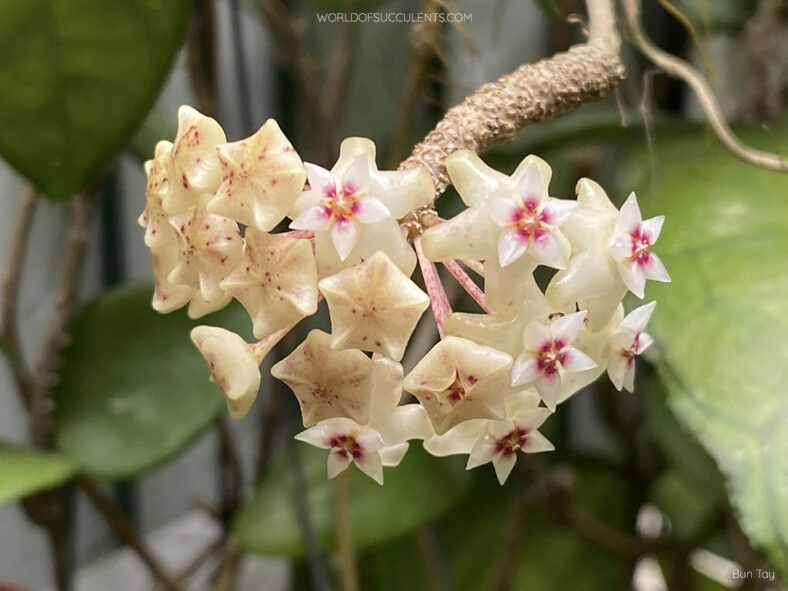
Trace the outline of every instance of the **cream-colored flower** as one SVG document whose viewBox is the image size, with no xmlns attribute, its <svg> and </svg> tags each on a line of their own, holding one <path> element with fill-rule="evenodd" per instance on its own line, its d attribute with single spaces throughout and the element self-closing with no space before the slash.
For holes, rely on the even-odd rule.
<svg viewBox="0 0 788 591">
<path fill-rule="evenodd" d="M 366 426 L 344 417 L 325 419 L 295 437 L 300 440 L 330 451 L 328 458 L 328 477 L 332 478 L 344 470 L 353 462 L 364 472 L 378 483 L 383 484 L 383 466 L 392 467 L 399 464 L 407 451 L 410 439 L 423 439 L 432 435 L 431 425 L 423 407 L 417 403 L 398 406 L 402 393 L 402 366 L 388 359 L 382 358 L 374 361 L 374 374 L 371 398 L 370 418 Z"/>
<path fill-rule="evenodd" d="M 350 268 L 321 280 L 319 286 L 328 303 L 332 326 L 332 347 L 341 349 L 352 348 L 381 353 L 397 361 L 401 359 L 411 335 L 420 318 L 429 305 L 429 297 L 406 275 L 399 270 L 384 252 L 379 251 L 370 258 Z"/>
<path fill-rule="evenodd" d="M 269 119 L 255 134 L 243 140 L 219 145 L 216 149 L 222 173 L 222 179 L 215 196 L 208 206 L 210 212 L 233 219 L 252 228 L 264 231 L 272 230 L 282 220 L 301 194 L 306 178 L 304 168 L 300 158 L 274 119 Z"/>
<path fill-rule="evenodd" d="M 424 449 L 435 456 L 462 455 L 469 455 L 466 470 L 492 461 L 500 484 L 504 483 L 516 462 L 516 452 L 534 453 L 552 450 L 553 446 L 537 429 L 551 414 L 550 410 L 539 406 L 540 398 L 535 389 L 529 388 L 508 394 L 505 399 L 505 418 L 499 420 L 493 419 L 475 419 L 461 423 L 441 435 L 434 435 L 424 441 Z"/>
<path fill-rule="evenodd" d="M 378 171 L 375 162 L 375 145 L 366 138 L 348 138 L 342 142 L 339 159 L 330 171 L 309 163 L 305 164 L 310 190 L 304 192 L 293 208 L 291 228 L 314 231 L 317 262 L 320 277 L 328 276 L 353 265 L 381 250 L 409 277 L 416 265 L 415 254 L 402 234 L 397 220 L 411 210 L 429 204 L 435 196 L 430 174 L 422 167 L 399 171 Z"/>
<path fill-rule="evenodd" d="M 340 417 L 351 418 L 359 424 L 364 424 L 369 420 L 371 394 L 373 383 L 373 361 L 359 350 L 332 351 L 330 335 L 320 330 L 312 330 L 304 341 L 287 357 L 272 367 L 271 375 L 284 382 L 292 389 L 300 404 L 304 426 L 309 427 L 327 418 Z"/>
<path fill-rule="evenodd" d="M 555 450 L 554 445 L 537 430 L 550 415 L 551 411 L 542 407 L 522 410 L 501 421 L 489 421 L 486 432 L 476 443 L 470 453 L 467 464 L 465 469 L 471 469 L 492 461 L 500 485 L 504 484 L 515 465 L 517 459 L 516 454 L 519 450 L 526 453 L 536 453 Z"/>
<path fill-rule="evenodd" d="M 572 244 L 572 254 L 568 267 L 555 274 L 546 291 L 547 298 L 560 309 L 567 310 L 577 307 L 587 311 L 587 324 L 591 331 L 601 330 L 608 325 L 629 287 L 641 298 L 646 277 L 668 282 L 668 276 L 658 258 L 647 249 L 657 238 L 662 221 L 661 217 L 641 222 L 639 209 L 634 196 L 630 197 L 619 212 L 599 185 L 588 179 L 581 179 L 577 186 L 579 209 L 561 228 Z"/>
<path fill-rule="evenodd" d="M 145 162 L 144 166 L 147 177 L 147 181 L 145 194 L 146 198 L 146 205 L 138 220 L 139 225 L 146 229 L 145 238 L 145 244 L 151 249 L 160 248 L 175 241 L 176 237 L 173 228 L 169 225 L 168 217 L 163 208 L 162 201 L 169 188 L 168 162 L 174 145 L 167 141 L 161 141 L 156 144 L 154 158 Z"/>
<path fill-rule="evenodd" d="M 233 418 L 238 419 L 246 415 L 257 396 L 261 380 L 259 365 L 274 343 L 265 341 L 255 344 L 248 344 L 238 335 L 222 328 L 209 326 L 198 326 L 191 330 L 191 339 L 204 358 L 208 366 L 211 378 L 224 392 L 230 414 Z"/>
<path fill-rule="evenodd" d="M 206 208 L 210 195 L 204 195 L 197 204 L 184 214 L 171 217 L 170 222 L 176 231 L 180 250 L 178 263 L 168 277 L 169 281 L 174 284 L 185 285 L 199 289 L 204 300 L 209 303 L 226 296 L 219 285 L 236 267 L 242 258 L 243 241 L 236 223 L 232 220 L 208 212 Z"/>
<path fill-rule="evenodd" d="M 184 105 L 178 109 L 178 128 L 168 163 L 168 187 L 162 203 L 165 212 L 171 215 L 182 214 L 195 205 L 201 195 L 215 192 L 222 178 L 215 147 L 226 142 L 224 131 L 214 119 L 203 115 L 191 107 Z"/>
<path fill-rule="evenodd" d="M 656 305 L 655 301 L 632 310 L 620 323 L 615 329 L 608 346 L 607 373 L 617 390 L 625 389 L 634 392 L 635 364 L 635 357 L 641 354 L 653 344 L 653 338 L 645 333 L 645 329 Z"/>
<path fill-rule="evenodd" d="M 405 379 L 404 388 L 415 395 L 427 410 L 436 433 L 441 434 L 461 422 L 478 418 L 502 418 L 504 410 L 504 396 L 508 392 L 512 359 L 508 354 L 461 338 L 448 336 L 443 339 L 427 353 Z"/>
<path fill-rule="evenodd" d="M 185 285 L 171 283 L 167 278 L 179 261 L 179 249 L 176 243 L 171 243 L 160 247 L 151 249 L 152 257 L 152 267 L 154 283 L 154 291 L 152 303 L 153 309 L 160 313 L 166 314 L 182 307 L 191 300 L 196 291 L 193 287 Z"/>
<path fill-rule="evenodd" d="M 549 165 L 535 156 L 527 156 L 510 178 L 489 167 L 475 154 L 464 149 L 448 156 L 446 163 L 449 176 L 469 209 L 448 221 L 430 228 L 423 234 L 422 245 L 426 256 L 432 260 L 442 261 L 461 258 L 485 261 L 485 290 L 487 307 L 498 313 L 511 313 L 519 307 L 525 295 L 520 289 L 522 282 L 540 264 L 562 269 L 567 265 L 571 246 L 558 227 L 567 221 L 578 204 L 574 201 L 555 199 L 548 196 L 548 188 L 551 172 Z"/>
<path fill-rule="evenodd" d="M 270 234 L 247 227 L 242 259 L 235 270 L 221 282 L 220 287 L 240 301 L 252 319 L 254 336 L 258 338 L 264 338 L 272 333 L 316 312 L 318 303 L 317 272 L 313 251 L 309 240 Z"/>
</svg>

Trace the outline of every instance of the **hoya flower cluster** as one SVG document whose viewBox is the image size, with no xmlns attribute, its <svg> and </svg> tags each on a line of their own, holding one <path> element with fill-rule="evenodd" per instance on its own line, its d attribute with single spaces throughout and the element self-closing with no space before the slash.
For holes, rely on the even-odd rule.
<svg viewBox="0 0 788 591">
<path fill-rule="evenodd" d="M 339 159 L 330 170 L 302 161 L 273 119 L 268 121 L 252 137 L 229 143 L 217 122 L 188 107 L 180 108 L 175 142 L 160 142 L 147 168 L 146 206 L 140 220 L 153 255 L 154 308 L 165 314 L 188 304 L 188 314 L 196 319 L 237 299 L 248 312 L 256 342 L 247 344 L 240 336 L 219 327 L 197 326 L 191 336 L 226 399 L 232 417 L 245 416 L 259 392 L 261 361 L 287 332 L 326 300 L 332 331 L 313 330 L 290 355 L 273 366 L 272 375 L 290 386 L 300 405 L 304 429 L 296 438 L 328 451 L 329 478 L 353 464 L 381 484 L 384 466 L 397 466 L 415 439 L 434 455 L 467 454 L 469 469 L 491 461 L 502 484 L 514 466 L 518 451 L 530 453 L 554 449 L 538 429 L 565 399 L 606 372 L 617 389 L 634 388 L 634 359 L 653 342 L 644 330 L 655 305 L 651 302 L 625 315 L 620 301 L 629 290 L 642 299 L 646 280 L 670 281 L 659 259 L 650 249 L 658 238 L 663 217 L 642 220 L 634 194 L 618 212 L 598 184 L 586 179 L 579 181 L 577 201 L 549 196 L 550 167 L 542 160 L 529 155 L 510 177 L 487 167 L 475 154 L 459 150 L 446 159 L 448 173 L 468 209 L 454 218 L 432 226 L 409 243 L 412 225 L 400 222 L 408 213 L 429 206 L 436 197 L 428 170 L 378 171 L 372 141 L 352 137 L 341 143 Z M 441 338 L 406 375 L 400 363 L 417 323 L 431 305 Z M 441 263 L 479 304 L 484 313 L 452 313 L 434 263 Z M 533 273 L 539 264 L 558 270 L 544 292 L 536 283 Z M 419 262 L 426 292 L 410 278 Z M 484 277 L 483 291 L 458 261 Z"/>
</svg>

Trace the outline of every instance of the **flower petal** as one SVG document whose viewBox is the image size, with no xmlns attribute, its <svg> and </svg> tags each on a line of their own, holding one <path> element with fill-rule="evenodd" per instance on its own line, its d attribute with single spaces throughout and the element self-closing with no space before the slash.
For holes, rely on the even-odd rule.
<svg viewBox="0 0 788 591">
<path fill-rule="evenodd" d="M 559 226 L 565 222 L 573 213 L 579 205 L 578 201 L 563 199 L 552 199 L 542 207 L 542 217 L 544 222 L 555 226 Z"/>
<path fill-rule="evenodd" d="M 358 468 L 367 475 L 381 485 L 383 484 L 383 466 L 380 454 L 376 451 L 374 452 L 364 453 L 353 459 Z"/>
<path fill-rule="evenodd" d="M 629 196 L 621 208 L 615 224 L 615 234 L 629 234 L 638 229 L 642 219 L 640 210 L 635 193 L 633 191 Z"/>
<path fill-rule="evenodd" d="M 330 449 L 330 441 L 331 427 L 328 419 L 317 424 L 299 433 L 294 436 L 295 439 L 309 444 L 322 449 Z"/>
<path fill-rule="evenodd" d="M 561 364 L 564 369 L 569 372 L 578 372 L 583 371 L 597 367 L 597 363 L 593 359 L 583 352 L 573 347 L 569 346 L 564 349 L 561 354 Z"/>
<path fill-rule="evenodd" d="M 651 336 L 645 333 L 641 332 L 638 336 L 635 349 L 635 354 L 640 355 L 653 344 L 654 340 Z"/>
<path fill-rule="evenodd" d="M 383 448 L 379 452 L 381 460 L 383 466 L 390 467 L 395 467 L 399 465 L 409 449 L 409 442 L 401 442 L 401 443 Z"/>
<path fill-rule="evenodd" d="M 656 301 L 652 301 L 633 310 L 623 319 L 618 328 L 629 330 L 635 333 L 640 333 L 644 331 L 656 305 Z"/>
<path fill-rule="evenodd" d="M 548 197 L 547 188 L 543 180 L 536 162 L 529 162 L 516 184 L 514 190 L 514 196 L 519 200 L 524 203 L 529 200 L 534 200 L 539 204 Z"/>
<path fill-rule="evenodd" d="M 561 380 L 559 372 L 554 372 L 549 374 L 542 373 L 536 380 L 536 388 L 545 404 L 551 411 L 555 411 L 556 406 L 560 395 L 561 385 Z"/>
<path fill-rule="evenodd" d="M 610 379 L 615 388 L 620 391 L 624 387 L 625 383 L 632 382 L 634 377 L 629 378 L 629 374 L 634 374 L 634 365 L 627 357 L 622 355 L 617 351 L 612 351 L 608 358 L 607 372 Z"/>
<path fill-rule="evenodd" d="M 306 162 L 304 162 L 304 167 L 306 171 L 308 181 L 311 189 L 316 190 L 322 197 L 332 197 L 336 195 L 336 179 L 331 172 L 320 166 Z"/>
<path fill-rule="evenodd" d="M 549 451 L 553 451 L 555 448 L 553 444 L 542 434 L 539 431 L 535 430 L 528 434 L 525 444 L 520 448 L 527 453 L 536 453 Z"/>
<path fill-rule="evenodd" d="M 497 196 L 491 196 L 485 203 L 486 208 L 490 216 L 498 226 L 504 227 L 512 223 L 517 220 L 519 209 L 515 203 L 510 199 Z"/>
<path fill-rule="evenodd" d="M 352 461 L 350 455 L 343 451 L 344 450 L 330 450 L 327 461 L 327 476 L 329 479 L 333 478 L 345 470 L 346 470 Z"/>
<path fill-rule="evenodd" d="M 528 248 L 528 242 L 526 234 L 518 230 L 512 230 L 510 231 L 502 232 L 499 238 L 498 247 L 498 255 L 500 267 L 506 267 L 521 257 L 525 253 Z"/>
<path fill-rule="evenodd" d="M 619 261 L 628 261 L 633 253 L 633 245 L 631 236 L 627 234 L 618 234 L 612 239 L 609 249 L 609 253 L 614 260 Z"/>
<path fill-rule="evenodd" d="M 496 445 L 493 439 L 489 435 L 484 435 L 478 439 L 470 452 L 466 466 L 466 470 L 472 469 L 487 463 L 491 461 L 495 455 Z"/>
<path fill-rule="evenodd" d="M 620 277 L 626 286 L 633 294 L 639 298 L 643 299 L 646 280 L 646 275 L 642 266 L 636 262 L 624 261 L 617 264 Z"/>
<path fill-rule="evenodd" d="M 492 460 L 496 475 L 500 484 L 505 484 L 517 461 L 516 454 L 512 452 L 513 453 L 501 454 L 495 456 Z"/>
<path fill-rule="evenodd" d="M 576 338 L 578 333 L 583 326 L 584 321 L 586 317 L 587 312 L 584 310 L 557 317 L 549 324 L 549 331 L 554 341 L 561 341 L 565 347 L 572 343 Z"/>
<path fill-rule="evenodd" d="M 360 200 L 355 204 L 354 213 L 357 220 L 363 224 L 372 224 L 391 217 L 390 212 L 381 201 L 375 198 L 370 197 Z"/>
<path fill-rule="evenodd" d="M 326 207 L 322 205 L 317 205 L 307 209 L 293 220 L 289 226 L 292 229 L 318 231 L 324 231 L 329 229 L 331 220 L 330 210 Z"/>
<path fill-rule="evenodd" d="M 649 258 L 644 269 L 646 278 L 649 279 L 668 283 L 672 281 L 660 258 L 656 255 L 652 253 L 649 253 Z"/>
<path fill-rule="evenodd" d="M 354 160 L 344 173 L 342 177 L 342 181 L 343 191 L 347 194 L 367 191 L 369 185 L 370 171 L 369 158 L 365 155 L 360 154 Z"/>
<path fill-rule="evenodd" d="M 536 380 L 541 374 L 541 370 L 537 359 L 526 354 L 522 354 L 517 359 L 512 366 L 511 385 L 514 387 L 528 384 Z"/>
<path fill-rule="evenodd" d="M 665 219 L 665 215 L 661 215 L 645 220 L 641 223 L 641 232 L 647 240 L 650 245 L 653 245 L 657 240 L 659 236 Z"/>
<path fill-rule="evenodd" d="M 347 218 L 338 218 L 335 222 L 331 230 L 331 238 L 339 258 L 343 261 L 349 256 L 359 239 L 360 229 L 357 224 Z"/>
<path fill-rule="evenodd" d="M 566 269 L 570 249 L 568 243 L 563 237 L 558 230 L 554 229 L 553 231 L 541 231 L 533 241 L 529 253 L 540 263 L 558 269 Z"/>
<path fill-rule="evenodd" d="M 538 352 L 544 347 L 549 345 L 552 340 L 551 330 L 539 322 L 534 321 L 528 324 L 524 330 L 523 335 L 523 343 L 525 351 L 534 352 Z"/>
</svg>

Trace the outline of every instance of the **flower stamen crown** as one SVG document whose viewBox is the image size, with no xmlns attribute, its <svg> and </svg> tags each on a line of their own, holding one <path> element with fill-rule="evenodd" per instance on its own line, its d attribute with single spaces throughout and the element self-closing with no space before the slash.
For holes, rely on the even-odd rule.
<svg viewBox="0 0 788 591">
<path fill-rule="evenodd" d="M 272 375 L 288 384 L 299 401 L 305 429 L 296 438 L 328 451 L 328 477 L 333 477 L 353 464 L 382 485 L 384 468 L 399 465 L 414 439 L 433 455 L 467 454 L 469 469 L 491 462 L 501 484 L 509 477 L 519 452 L 536 453 L 554 449 L 538 429 L 562 402 L 606 372 L 616 389 L 634 390 L 635 359 L 654 342 L 644 330 L 656 303 L 650 302 L 625 315 L 621 301 L 629 290 L 642 299 L 647 279 L 670 281 L 667 272 L 653 249 L 665 218 L 643 219 L 634 193 L 618 211 L 598 184 L 583 178 L 577 185 L 577 201 L 549 196 L 550 166 L 536 156 L 527 156 L 510 177 L 489 167 L 473 152 L 457 151 L 446 160 L 448 175 L 468 209 L 428 229 L 410 245 L 407 219 L 435 200 L 431 174 L 423 167 L 388 172 L 376 169 L 374 143 L 364 138 L 347 138 L 332 169 L 304 162 L 272 119 L 249 138 L 228 143 L 219 123 L 187 106 L 180 108 L 175 142 L 159 142 L 153 159 L 147 163 L 146 207 L 139 219 L 153 257 L 154 309 L 167 314 L 187 304 L 190 317 L 199 318 L 237 299 L 250 315 L 254 344 L 220 327 L 197 326 L 190 336 L 209 367 L 211 379 L 223 390 L 231 416 L 241 419 L 259 394 L 261 361 L 298 322 L 316 313 L 320 299 L 326 299 L 332 330 L 312 330 L 301 345 L 271 368 Z M 400 362 L 422 316 L 431 307 L 441 338 L 405 376 Z M 454 313 L 434 264 L 440 262 L 481 307 L 483 313 Z M 544 292 L 537 286 L 533 273 L 540 264 L 557 270 Z M 426 292 L 411 278 L 418 260 Z M 483 290 L 465 269 L 484 276 Z M 418 402 L 401 404 L 404 391 L 413 394 Z M 291 231 L 272 232 L 287 217 Z"/>
</svg>

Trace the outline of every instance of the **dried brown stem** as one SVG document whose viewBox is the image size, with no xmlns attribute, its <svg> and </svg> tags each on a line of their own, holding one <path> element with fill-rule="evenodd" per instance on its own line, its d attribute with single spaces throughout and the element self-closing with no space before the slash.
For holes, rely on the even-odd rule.
<svg viewBox="0 0 788 591">
<path fill-rule="evenodd" d="M 126 545 L 133 549 L 162 587 L 168 591 L 182 591 L 178 581 L 167 572 L 149 548 L 146 542 L 139 534 L 123 512 L 115 503 L 101 488 L 98 483 L 86 477 L 82 476 L 77 479 L 78 485 L 88 498 L 103 516 L 114 535 Z"/>
<path fill-rule="evenodd" d="M 50 397 L 51 388 L 56 384 L 61 363 L 61 351 L 68 342 L 67 325 L 78 296 L 89 237 L 90 214 L 93 206 L 91 193 L 87 192 L 72 197 L 69 204 L 70 214 L 68 234 L 61 280 L 53 304 L 47 330 L 42 340 L 42 347 L 33 371 L 34 378 L 31 390 L 32 436 L 34 443 L 39 447 L 47 449 L 52 447 L 54 436 L 54 426 L 52 422 L 53 403 Z"/>
<path fill-rule="evenodd" d="M 30 397 L 31 385 L 31 378 L 24 362 L 18 325 L 18 305 L 20 284 L 24 260 L 37 201 L 36 190 L 29 184 L 23 191 L 10 242 L 8 259 L 2 275 L 2 308 L 3 336 L 5 351 L 20 394 L 25 405 L 29 409 L 31 405 Z"/>
<path fill-rule="evenodd" d="M 492 83 L 485 84 L 461 103 L 449 110 L 438 124 L 414 150 L 411 156 L 400 164 L 400 169 L 423 165 L 431 172 L 437 194 L 441 193 L 449 183 L 444 159 L 455 150 L 466 149 L 479 152 L 489 145 L 510 141 L 523 126 L 545 120 L 589 101 L 604 98 L 624 79 L 624 69 L 618 56 L 618 37 L 615 31 L 613 6 L 611 0 L 588 0 L 589 24 L 589 41 L 534 64 L 526 65 Z"/>
<path fill-rule="evenodd" d="M 713 92 L 705 78 L 688 63 L 658 48 L 646 35 L 641 25 L 640 4 L 638 0 L 622 0 L 629 30 L 634 44 L 645 56 L 671 76 L 682 80 L 692 89 L 703 109 L 712 130 L 721 142 L 734 154 L 745 161 L 762 167 L 782 171 L 788 171 L 788 158 L 755 149 L 742 143 L 732 131 Z"/>
<path fill-rule="evenodd" d="M 359 587 L 352 542 L 352 533 L 349 510 L 350 492 L 350 471 L 345 470 L 334 478 L 334 522 L 339 560 L 340 577 L 342 591 L 358 591 Z"/>
</svg>

